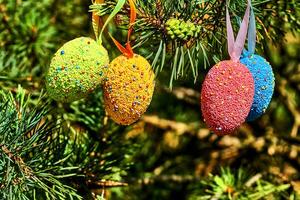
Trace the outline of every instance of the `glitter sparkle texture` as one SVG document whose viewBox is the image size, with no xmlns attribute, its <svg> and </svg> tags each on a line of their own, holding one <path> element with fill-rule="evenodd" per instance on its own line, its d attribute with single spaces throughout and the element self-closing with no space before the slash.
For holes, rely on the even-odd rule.
<svg viewBox="0 0 300 200">
<path fill-rule="evenodd" d="M 227 60 L 220 62 L 210 69 L 206 77 L 202 86 L 201 97 L 201 109 L 205 122 L 213 132 L 219 135 L 223 135 L 232 133 L 236 129 L 244 122 L 250 110 L 253 101 L 254 91 L 254 80 L 249 70 L 243 64 Z"/>
<path fill-rule="evenodd" d="M 249 54 L 248 52 L 244 51 L 243 55 L 240 61 L 243 64 L 249 69 L 253 76 L 255 85 L 255 93 L 253 103 L 249 114 L 247 118 L 247 121 L 252 121 L 256 119 L 262 115 L 266 110 L 272 98 L 274 90 L 275 82 L 275 80 L 271 65 L 262 57 L 258 55 L 254 54 L 250 55 Z"/>
<path fill-rule="evenodd" d="M 46 78 L 46 85 L 47 91 L 50 97 L 57 101 L 66 102 L 71 102 L 85 97 L 89 93 L 95 90 L 103 81 L 105 77 L 109 62 L 108 54 L 105 48 L 96 43 L 93 39 L 85 37 L 80 37 L 65 43 L 55 54 L 51 61 L 49 69 Z"/>
<path fill-rule="evenodd" d="M 109 67 L 107 74 L 107 80 L 104 84 L 104 92 L 105 108 L 109 116 L 117 123 L 123 125 L 129 125 L 133 123 L 138 120 L 141 116 L 147 109 L 152 99 L 155 84 L 154 80 L 155 76 L 150 64 L 144 57 L 138 55 L 134 55 L 133 58 L 128 58 L 122 55 L 112 61 Z"/>
</svg>

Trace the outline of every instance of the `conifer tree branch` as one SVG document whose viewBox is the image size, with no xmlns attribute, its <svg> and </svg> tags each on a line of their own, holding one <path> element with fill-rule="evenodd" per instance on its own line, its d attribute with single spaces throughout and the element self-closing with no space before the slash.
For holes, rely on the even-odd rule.
<svg viewBox="0 0 300 200">
<path fill-rule="evenodd" d="M 152 61 L 152 65 L 156 73 L 160 73 L 167 63 L 172 72 L 170 75 L 170 86 L 173 87 L 173 80 L 180 79 L 192 75 L 196 80 L 200 68 L 207 68 L 214 62 L 227 58 L 225 44 L 225 36 L 224 32 L 225 28 L 225 1 L 198 1 L 194 0 L 190 1 L 179 0 L 175 5 L 172 0 L 151 0 L 149 1 L 137 0 L 138 14 L 138 20 L 135 25 L 136 43 L 135 47 L 151 49 L 151 54 L 146 56 Z M 275 1 L 270 0 L 266 1 L 252 1 L 258 23 L 258 47 L 261 48 L 267 43 L 263 40 L 272 40 L 274 43 L 280 41 L 284 40 L 284 31 L 282 25 L 286 22 L 286 18 L 292 19 L 290 29 L 293 31 L 300 30 L 300 23 L 297 17 L 299 14 L 299 10 L 293 10 L 294 8 L 299 9 L 299 3 L 294 1 L 292 2 L 281 2 L 277 4 Z M 230 1 L 230 8 L 237 20 L 233 20 L 235 29 L 238 29 L 238 20 L 244 11 L 246 6 L 246 1 L 238 0 Z M 117 0 L 106 0 L 104 4 L 93 5 L 90 7 L 93 12 L 97 12 L 100 17 L 109 13 L 115 4 Z M 117 26 L 126 29 L 126 25 L 128 21 L 128 4 L 119 14 Z M 260 20 L 268 15 L 273 17 L 265 24 Z M 269 8 L 270 4 L 275 6 L 271 11 Z"/>
</svg>

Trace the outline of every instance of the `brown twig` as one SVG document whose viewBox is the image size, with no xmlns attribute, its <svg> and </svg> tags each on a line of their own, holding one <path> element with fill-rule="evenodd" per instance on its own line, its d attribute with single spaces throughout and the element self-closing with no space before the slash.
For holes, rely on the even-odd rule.
<svg viewBox="0 0 300 200">
<path fill-rule="evenodd" d="M 121 187 L 128 186 L 128 183 L 116 181 L 108 180 L 99 180 L 97 181 L 89 180 L 88 179 L 87 184 L 90 187 L 97 188 L 101 187 L 102 188 L 117 187 Z"/>
<path fill-rule="evenodd" d="M 158 116 L 152 115 L 153 116 L 148 115 L 144 115 L 141 120 L 148 124 L 150 124 L 161 129 L 166 130 L 171 130 L 178 134 L 179 135 L 186 134 L 190 134 L 195 135 L 197 132 L 197 130 L 191 122 L 191 124 L 187 124 L 180 122 L 173 121 L 165 119 L 159 118 Z"/>
<path fill-rule="evenodd" d="M 177 99 L 182 100 L 190 104 L 195 105 L 199 105 L 200 97 L 200 92 L 199 92 L 195 90 L 190 88 L 180 87 L 174 87 L 171 91 L 169 88 L 165 87 L 164 86 L 163 90 L 174 95 Z"/>
<path fill-rule="evenodd" d="M 297 137 L 298 130 L 300 125 L 300 113 L 296 105 L 295 100 L 291 93 L 290 93 L 286 90 L 288 82 L 285 79 L 281 78 L 278 80 L 279 86 L 278 84 L 278 89 L 280 93 L 284 99 L 286 105 L 289 111 L 290 111 L 294 118 L 294 122 L 291 133 L 290 132 L 291 137 Z"/>
<path fill-rule="evenodd" d="M 17 156 L 16 156 L 4 145 L 0 145 L 3 152 L 12 160 L 17 164 L 21 167 L 20 168 L 24 173 L 27 177 L 31 177 L 33 175 L 32 171 L 25 163 L 21 157 Z"/>
<path fill-rule="evenodd" d="M 20 169 L 25 175 L 25 176 L 29 178 L 33 176 L 33 173 L 30 167 L 27 166 L 21 157 L 14 155 L 5 145 L 1 144 L 0 145 L 1 149 L 4 153 L 5 154 L 20 167 Z M 21 179 L 17 177 L 12 182 L 16 185 L 21 183 Z M 4 184 L 0 184 L 0 188 L 6 187 L 5 186 Z"/>
<path fill-rule="evenodd" d="M 142 184 L 147 185 L 151 184 L 156 181 L 169 182 L 181 183 L 186 182 L 191 182 L 199 180 L 199 178 L 194 176 L 188 175 L 179 175 L 174 174 L 170 175 L 163 175 L 150 177 L 148 178 L 140 179 L 136 182 L 139 184 Z"/>
</svg>

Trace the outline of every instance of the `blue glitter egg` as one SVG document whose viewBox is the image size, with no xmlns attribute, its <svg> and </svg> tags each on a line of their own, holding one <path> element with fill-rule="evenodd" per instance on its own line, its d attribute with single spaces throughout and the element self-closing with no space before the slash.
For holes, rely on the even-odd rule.
<svg viewBox="0 0 300 200">
<path fill-rule="evenodd" d="M 254 54 L 250 54 L 246 51 L 244 51 L 242 56 L 240 60 L 240 62 L 246 66 L 252 74 L 253 78 L 254 78 L 255 90 L 254 98 L 253 103 L 247 118 L 247 121 L 252 121 L 256 119 L 262 115 L 266 110 L 272 98 L 273 92 L 274 92 L 275 80 L 271 65 L 262 57 L 258 55 Z"/>
</svg>

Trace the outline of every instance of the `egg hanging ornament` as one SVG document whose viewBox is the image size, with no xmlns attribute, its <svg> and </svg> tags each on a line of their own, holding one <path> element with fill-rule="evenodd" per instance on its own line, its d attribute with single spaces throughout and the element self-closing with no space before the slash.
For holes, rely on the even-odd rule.
<svg viewBox="0 0 300 200">
<path fill-rule="evenodd" d="M 154 80 L 155 76 L 151 68 L 151 66 L 145 58 L 139 55 L 135 54 L 132 58 L 127 58 L 126 56 L 122 55 L 113 60 L 110 64 L 108 73 L 107 74 L 107 80 L 104 85 L 104 92 L 105 108 L 109 116 L 117 123 L 123 125 L 128 125 L 133 123 L 138 120 L 141 116 L 147 109 L 151 101 L 155 85 Z"/>
<path fill-rule="evenodd" d="M 239 32 L 236 41 L 234 41 L 234 37 L 230 20 L 228 9 L 226 11 L 227 32 L 228 38 L 228 49 L 231 59 L 232 60 L 221 61 L 210 69 L 203 83 L 201 93 L 201 108 L 204 119 L 205 122 L 212 131 L 219 135 L 223 135 L 232 133 L 235 130 L 244 122 L 250 110 L 252 104 L 254 93 L 254 81 L 250 72 L 247 67 L 240 63 L 239 59 L 245 42 L 249 18 L 249 3 Z"/>
<path fill-rule="evenodd" d="M 70 102 L 80 99 L 84 97 L 98 87 L 102 82 L 105 76 L 109 62 L 108 54 L 105 48 L 97 43 L 93 39 L 85 37 L 80 37 L 66 43 L 55 53 L 51 61 L 49 69 L 46 78 L 46 87 L 50 97 L 57 101 Z"/>
<path fill-rule="evenodd" d="M 55 53 L 51 61 L 50 66 L 46 75 L 46 88 L 49 95 L 53 100 L 64 102 L 71 102 L 83 98 L 93 91 L 102 84 L 106 76 L 106 72 L 108 68 L 109 58 L 107 50 L 103 47 L 101 38 L 104 30 L 108 23 L 121 8 L 125 2 L 119 1 L 117 5 L 103 26 L 100 35 L 98 36 L 101 19 L 94 11 L 92 15 L 93 26 L 97 41 L 87 37 L 83 37 L 77 38 L 66 43 Z M 101 0 L 97 0 L 93 3 L 99 3 Z"/>
<path fill-rule="evenodd" d="M 107 79 L 104 84 L 104 99 L 106 111 L 113 121 L 121 125 L 129 125 L 138 120 L 147 109 L 151 101 L 155 85 L 154 79 L 155 75 L 148 61 L 143 57 L 133 53 L 129 40 L 136 16 L 135 6 L 133 1 L 129 0 L 131 13 L 130 20 L 130 26 L 128 32 L 127 43 L 125 48 L 117 41 L 112 37 L 114 42 L 118 48 L 123 54 L 114 59 L 110 64 L 107 74 Z"/>
<path fill-rule="evenodd" d="M 246 121 L 252 121 L 256 119 L 262 115 L 266 110 L 272 98 L 274 90 L 275 82 L 275 78 L 272 69 L 271 65 L 262 57 L 256 54 L 255 55 L 256 33 L 256 29 L 255 18 L 253 8 L 251 8 L 250 22 L 249 26 L 248 35 L 248 51 L 244 50 L 244 51 L 239 61 L 246 66 L 250 71 L 254 79 L 255 89 L 254 99 L 249 113 Z"/>
</svg>

